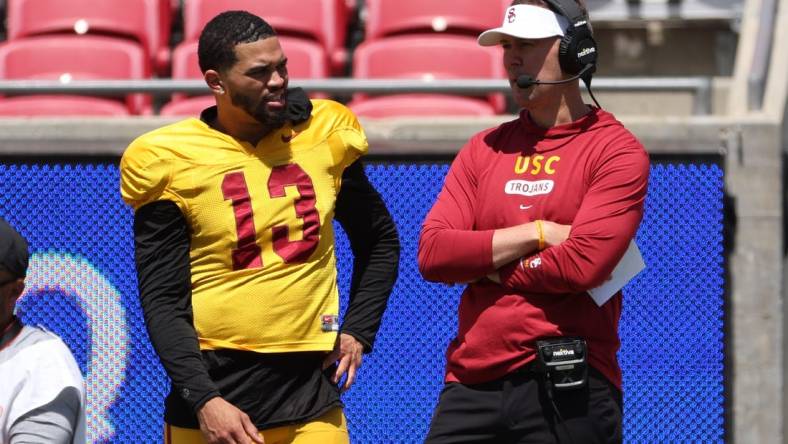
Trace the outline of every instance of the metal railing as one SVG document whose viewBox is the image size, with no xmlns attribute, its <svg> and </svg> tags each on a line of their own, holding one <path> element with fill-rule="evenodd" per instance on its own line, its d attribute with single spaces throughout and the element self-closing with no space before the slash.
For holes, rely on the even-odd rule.
<svg viewBox="0 0 788 444">
<path fill-rule="evenodd" d="M 507 80 L 475 79 L 375 79 L 327 78 L 325 79 L 291 79 L 290 86 L 302 87 L 309 91 L 318 91 L 330 94 L 347 95 L 358 93 L 382 94 L 405 93 L 444 93 L 468 95 L 481 95 L 510 91 L 510 86 Z M 40 94 L 59 94 L 119 96 L 131 93 L 143 93 L 158 96 L 166 96 L 174 93 L 197 94 L 207 94 L 208 90 L 203 80 L 155 79 L 143 80 L 94 80 L 62 82 L 58 81 L 30 80 L 0 80 L 0 94 L 9 95 Z M 636 92 L 652 91 L 659 92 L 690 92 L 694 94 L 693 110 L 695 114 L 710 114 L 712 81 L 710 77 L 634 77 L 624 78 L 600 77 L 593 80 L 592 87 L 595 91 Z"/>
<path fill-rule="evenodd" d="M 763 105 L 766 84 L 770 60 L 777 3 L 775 0 L 763 0 L 761 4 L 761 9 L 759 15 L 759 26 L 756 38 L 752 63 L 747 77 L 748 105 L 748 110 L 753 111 L 760 110 Z"/>
</svg>

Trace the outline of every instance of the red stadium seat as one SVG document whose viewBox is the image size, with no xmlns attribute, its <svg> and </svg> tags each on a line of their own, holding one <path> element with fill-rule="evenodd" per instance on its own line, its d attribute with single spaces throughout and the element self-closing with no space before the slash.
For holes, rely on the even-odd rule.
<svg viewBox="0 0 788 444">
<path fill-rule="evenodd" d="M 402 94 L 398 95 L 378 97 L 351 102 L 349 106 L 356 115 L 369 118 L 384 118 L 398 116 L 435 116 L 439 115 L 456 116 L 489 116 L 497 114 L 495 108 L 487 101 L 463 97 L 441 95 L 435 94 Z"/>
<path fill-rule="evenodd" d="M 200 113 L 205 109 L 216 104 L 213 96 L 197 96 L 178 99 L 174 99 L 163 106 L 159 113 L 162 116 L 172 116 L 195 117 L 199 117 Z"/>
<path fill-rule="evenodd" d="M 117 79 L 143 79 L 149 77 L 144 51 L 141 46 L 130 40 L 101 36 L 44 36 L 8 41 L 0 46 L 0 78 L 20 80 L 25 79 L 50 80 L 59 80 L 65 83 L 74 80 Z M 134 94 L 127 96 L 125 102 L 128 109 L 132 114 L 146 114 L 150 112 L 150 98 L 144 95 Z M 73 97 L 63 96 L 63 114 L 75 114 L 66 106 L 70 103 L 82 103 L 86 100 L 77 100 Z M 55 97 L 39 97 L 40 99 L 54 103 L 62 99 Z M 29 103 L 34 100 L 30 98 L 20 103 Z M 56 106 L 52 104 L 45 108 L 52 110 Z M 94 99 L 109 103 L 110 99 Z M 117 104 L 122 104 L 121 100 L 117 100 Z"/>
<path fill-rule="evenodd" d="M 366 35 L 367 40 L 375 39 L 385 36 L 408 33 L 440 32 L 476 34 L 490 28 L 500 26 L 504 9 L 509 5 L 510 0 L 499 0 L 494 2 L 474 0 L 367 0 Z"/>
<path fill-rule="evenodd" d="M 128 108 L 118 101 L 93 97 L 44 95 L 40 96 L 23 96 L 0 99 L 0 116 L 8 117 L 13 116 L 21 117 L 64 116 L 116 116 L 121 117 L 130 115 Z"/>
<path fill-rule="evenodd" d="M 7 32 L 9 40 L 25 37 L 49 34 L 103 34 L 131 38 L 141 43 L 158 73 L 165 71 L 169 63 L 169 41 L 171 24 L 172 6 L 170 0 L 26 0 L 8 0 Z"/>
<path fill-rule="evenodd" d="M 296 2 L 289 0 L 185 0 L 184 9 L 184 42 L 197 41 L 201 30 L 208 21 L 225 10 L 246 10 L 263 18 L 276 29 L 278 34 L 312 39 L 321 43 L 326 50 L 335 72 L 340 72 L 347 61 L 347 52 L 344 46 L 348 19 L 348 7 L 344 0 L 303 0 Z"/>
<path fill-rule="evenodd" d="M 323 48 L 316 42 L 299 38 L 280 36 L 279 40 L 288 59 L 288 72 L 290 77 L 295 79 L 308 78 L 326 78 L 329 74 L 327 57 Z M 196 79 L 203 78 L 198 61 L 198 43 L 193 41 L 179 45 L 173 52 L 173 60 L 172 77 L 176 79 Z M 213 104 L 213 96 L 201 97 L 195 97 L 189 98 L 181 94 L 175 94 L 169 103 L 162 108 L 160 115 L 198 115 L 201 110 Z M 315 98 L 325 96 L 320 94 L 313 94 Z"/>
<path fill-rule="evenodd" d="M 480 47 L 473 37 L 464 36 L 427 34 L 429 35 L 405 35 L 367 41 L 358 46 L 354 55 L 354 78 L 454 79 L 461 78 L 498 79 L 505 76 L 499 47 Z M 379 117 L 383 109 L 403 115 L 422 115 L 426 114 L 467 115 L 471 113 L 484 115 L 504 111 L 505 101 L 502 95 L 494 94 L 484 98 L 428 94 L 372 97 L 357 94 L 349 106 L 361 115 L 372 116 L 371 111 Z M 435 102 L 434 112 L 430 112 L 430 100 Z M 376 104 L 380 106 L 380 111 L 373 111 Z M 407 109 L 406 103 L 411 103 L 411 109 Z"/>
</svg>

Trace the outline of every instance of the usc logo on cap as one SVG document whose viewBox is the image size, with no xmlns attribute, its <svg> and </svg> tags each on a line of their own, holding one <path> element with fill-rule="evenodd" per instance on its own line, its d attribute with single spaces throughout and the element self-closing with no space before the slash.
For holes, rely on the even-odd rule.
<svg viewBox="0 0 788 444">
<path fill-rule="evenodd" d="M 516 15 L 515 8 L 509 8 L 508 12 L 507 13 L 507 19 L 508 23 L 513 23 L 516 19 Z"/>
</svg>

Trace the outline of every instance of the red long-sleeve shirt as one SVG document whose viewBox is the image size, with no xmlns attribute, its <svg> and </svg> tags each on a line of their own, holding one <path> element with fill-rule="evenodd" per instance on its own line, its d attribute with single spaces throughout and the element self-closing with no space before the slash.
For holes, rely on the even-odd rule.
<svg viewBox="0 0 788 444">
<path fill-rule="evenodd" d="M 622 301 L 620 292 L 599 308 L 585 291 L 603 283 L 623 255 L 641 220 L 650 164 L 647 153 L 639 141 L 608 112 L 595 109 L 577 121 L 543 130 L 532 122 L 525 111 L 518 119 L 477 134 L 463 147 L 452 164 L 442 190 L 424 222 L 420 238 L 418 259 L 421 272 L 427 280 L 451 283 L 477 281 L 467 286 L 460 301 L 458 334 L 447 350 L 446 380 L 472 384 L 500 378 L 535 358 L 535 339 L 552 336 L 582 336 L 588 343 L 590 364 L 621 388 L 621 372 L 615 355 L 620 345 L 617 331 Z M 493 231 L 540 219 L 572 226 L 568 240 L 523 259 L 500 268 L 501 285 L 483 278 L 493 272 L 492 241 Z"/>
</svg>

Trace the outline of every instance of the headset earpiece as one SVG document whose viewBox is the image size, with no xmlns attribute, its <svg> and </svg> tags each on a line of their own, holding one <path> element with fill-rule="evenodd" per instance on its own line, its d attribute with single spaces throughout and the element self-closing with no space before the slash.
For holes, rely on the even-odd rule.
<svg viewBox="0 0 788 444">
<path fill-rule="evenodd" d="M 585 15 L 574 0 L 546 0 L 553 10 L 567 19 L 570 24 L 560 43 L 559 52 L 559 60 L 562 70 L 567 74 L 574 75 L 578 73 L 587 65 L 594 65 L 588 75 L 594 72 L 597 59 L 597 47 Z"/>
<path fill-rule="evenodd" d="M 568 74 L 576 74 L 586 66 L 590 64 L 595 66 L 597 58 L 596 43 L 590 33 L 581 33 L 569 32 L 561 39 L 559 50 L 559 60 L 562 70 Z M 587 35 L 581 36 L 577 34 L 585 34 Z"/>
</svg>

